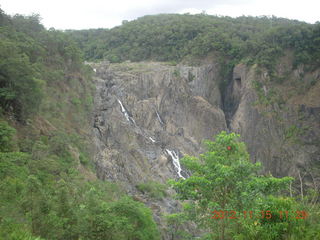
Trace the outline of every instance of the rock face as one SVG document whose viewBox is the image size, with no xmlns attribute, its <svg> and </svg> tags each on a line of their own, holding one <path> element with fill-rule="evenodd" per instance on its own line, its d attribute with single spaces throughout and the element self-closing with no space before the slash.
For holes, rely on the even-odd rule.
<svg viewBox="0 0 320 240">
<path fill-rule="evenodd" d="M 262 161 L 265 172 L 270 172 L 276 176 L 299 176 L 306 185 L 319 181 L 317 174 L 311 171 L 313 165 L 320 165 L 319 153 L 320 117 L 319 81 L 296 100 L 292 97 L 285 98 L 285 103 L 274 101 L 262 107 L 261 99 L 268 99 L 275 87 L 265 72 L 257 73 L 255 66 L 249 67 L 240 64 L 234 68 L 233 76 L 224 92 L 220 92 L 219 64 L 208 63 L 195 67 L 181 65 L 172 66 L 161 63 L 126 63 L 119 64 L 100 63 L 91 65 L 96 71 L 96 87 L 95 108 L 93 128 L 96 151 L 95 159 L 99 178 L 122 182 L 127 191 L 139 199 L 143 198 L 136 189 L 136 185 L 142 182 L 153 181 L 164 183 L 171 178 L 179 178 L 179 170 L 172 156 L 197 155 L 203 151 L 202 139 L 210 139 L 223 130 L 239 133 L 247 145 L 253 162 Z M 169 198 L 157 203 L 155 217 L 159 221 L 160 212 L 173 212 L 177 207 L 177 203 Z M 302 75 L 293 70 L 290 77 L 294 79 Z M 316 71 L 310 75 L 319 80 L 320 73 Z M 154 203 L 148 199 L 144 201 L 154 209 Z M 188 173 L 182 168 L 181 173 L 182 177 L 187 177 Z M 261 88 L 256 88 L 257 83 Z"/>
<path fill-rule="evenodd" d="M 174 67 L 158 63 L 125 63 L 116 65 L 100 64 L 93 66 L 96 70 L 97 95 L 95 101 L 95 115 L 94 124 L 95 140 L 97 151 L 96 159 L 98 176 L 102 179 L 109 179 L 124 182 L 128 190 L 134 192 L 136 184 L 150 180 L 154 180 L 165 183 L 169 178 L 175 178 L 179 177 L 171 156 L 167 150 L 173 151 L 181 157 L 186 154 L 193 155 L 198 154 L 202 146 L 201 143 L 203 139 L 212 139 L 213 136 L 226 128 L 225 116 L 221 108 L 222 103 L 216 66 L 214 64 L 197 67 L 180 66 Z M 182 176 L 186 177 L 187 173 L 182 169 Z"/>
<path fill-rule="evenodd" d="M 265 172 L 269 172 L 278 177 L 287 176 L 291 176 L 297 178 L 300 182 L 300 176 L 304 185 L 308 185 L 314 188 L 314 184 L 320 181 L 319 160 L 320 144 L 320 78 L 319 69 L 310 73 L 297 74 L 297 70 L 290 69 L 291 65 L 287 64 L 286 69 L 290 73 L 286 75 L 286 81 L 281 83 L 275 82 L 269 78 L 267 72 L 263 72 L 257 73 L 256 65 L 250 68 L 240 64 L 234 68 L 233 77 L 229 85 L 225 95 L 225 111 L 228 125 L 230 130 L 240 134 L 243 140 L 246 144 L 253 162 L 261 161 L 263 164 Z M 306 82 L 310 79 L 314 79 L 316 83 L 309 86 L 305 89 L 301 90 L 303 86 L 300 82 Z M 278 73 L 281 77 L 281 69 L 278 69 Z M 296 84 L 293 88 L 289 84 Z M 280 62 L 279 67 L 283 67 Z"/>
</svg>

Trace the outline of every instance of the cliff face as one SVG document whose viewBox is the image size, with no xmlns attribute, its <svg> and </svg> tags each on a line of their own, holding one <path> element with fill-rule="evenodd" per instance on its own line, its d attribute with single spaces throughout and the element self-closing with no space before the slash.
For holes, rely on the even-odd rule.
<svg viewBox="0 0 320 240">
<path fill-rule="evenodd" d="M 91 64 L 96 73 L 97 91 L 95 101 L 94 128 L 94 138 L 96 149 L 95 159 L 99 178 L 123 182 L 126 189 L 133 195 L 138 194 L 135 184 L 152 180 L 164 183 L 171 178 L 187 177 L 188 173 L 184 169 L 180 170 L 178 158 L 186 154 L 197 155 L 204 151 L 202 143 L 203 139 L 212 139 L 214 135 L 224 130 L 240 133 L 247 145 L 253 162 L 262 161 L 265 172 L 270 172 L 276 176 L 300 176 L 305 184 L 317 181 L 317 174 L 311 168 L 319 163 L 319 145 L 320 127 L 319 70 L 302 75 L 293 69 L 287 76 L 289 83 L 284 82 L 277 84 L 271 81 L 267 73 L 262 71 L 258 72 L 255 66 L 249 67 L 240 64 L 234 68 L 233 75 L 225 92 L 221 92 L 219 86 L 221 79 L 219 73 L 219 65 L 213 61 L 197 67 L 180 65 L 172 66 L 159 63 L 133 63 L 111 64 L 105 63 Z M 300 95 L 289 85 L 298 80 L 297 76 L 305 82 L 311 77 L 317 81 L 312 84 Z M 175 207 L 174 202 L 159 204 L 169 212 Z M 292 90 L 290 94 L 283 94 L 284 89 Z"/>
<path fill-rule="evenodd" d="M 251 155 L 252 162 L 261 161 L 263 164 L 265 172 L 270 172 L 276 176 L 292 176 L 297 178 L 301 178 L 302 182 L 313 187 L 316 182 L 319 182 L 319 170 L 320 132 L 320 97 L 319 93 L 320 87 L 320 71 L 316 70 L 307 72 L 300 68 L 294 70 L 288 58 L 283 58 L 280 62 L 276 71 L 281 81 L 276 81 L 269 77 L 267 72 L 262 71 L 258 71 L 256 66 L 249 68 L 240 64 L 234 68 L 233 78 L 229 85 L 225 95 L 225 109 L 230 130 L 239 133 L 246 144 Z"/>
<path fill-rule="evenodd" d="M 92 67 L 96 69 L 97 94 L 95 101 L 96 108 L 95 113 L 94 128 L 97 151 L 96 159 L 98 176 L 103 179 L 110 179 L 128 183 L 127 188 L 133 192 L 135 184 L 149 180 L 165 182 L 170 178 L 179 177 L 178 169 L 173 164 L 174 153 L 180 157 L 186 154 L 194 155 L 200 152 L 202 140 L 211 138 L 219 132 L 226 129 L 225 117 L 221 108 L 222 104 L 221 97 L 218 86 L 218 70 L 216 64 L 209 64 L 199 67 L 190 67 L 186 66 L 174 67 L 158 63 L 126 63 L 122 64 L 112 65 L 99 64 Z M 183 169 L 181 173 L 185 178 L 187 174 Z"/>
</svg>

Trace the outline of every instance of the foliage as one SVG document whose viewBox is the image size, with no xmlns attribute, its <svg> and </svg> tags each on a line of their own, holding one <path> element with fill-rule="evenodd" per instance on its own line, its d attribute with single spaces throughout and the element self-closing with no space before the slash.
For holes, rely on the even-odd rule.
<svg viewBox="0 0 320 240">
<path fill-rule="evenodd" d="M 237 63 L 242 59 L 246 59 L 247 63 L 255 62 L 268 69 L 272 73 L 276 63 L 276 59 L 283 54 L 283 49 L 292 49 L 295 54 L 296 65 L 303 63 L 319 67 L 319 50 L 320 24 L 312 24 L 275 17 L 240 17 L 236 18 L 212 16 L 204 14 L 191 15 L 187 14 L 162 14 L 142 17 L 126 23 L 112 29 L 93 29 L 67 32 L 78 42 L 79 47 L 84 51 L 86 59 L 92 60 L 107 59 L 112 62 L 118 62 L 127 60 L 136 61 L 148 60 L 169 61 L 180 61 L 188 56 L 206 56 L 211 52 L 218 52 L 225 57 L 233 59 Z"/>
<path fill-rule="evenodd" d="M 73 41 L 65 34 L 59 31 L 52 30 L 48 31 L 40 24 L 40 19 L 38 15 L 27 16 L 17 15 L 11 17 L 6 15 L 2 12 L 2 18 L 6 20 L 0 21 L 0 107 L 7 112 L 13 112 L 15 118 L 21 122 L 25 122 L 30 116 L 38 113 L 41 102 L 46 92 L 45 86 L 64 79 L 65 75 L 83 70 L 81 53 L 79 49 Z"/>
<path fill-rule="evenodd" d="M 152 181 L 148 181 L 150 182 L 142 183 L 138 184 L 137 187 L 138 190 L 144 193 L 146 193 L 152 198 L 160 200 L 161 199 L 167 196 L 166 187 L 166 185 L 161 184 L 157 182 Z"/>
<path fill-rule="evenodd" d="M 0 9 L 0 187 L 0 239 L 16 240 L 71 239 L 159 239 L 159 234 L 149 209 L 142 204 L 131 199 L 115 184 L 94 179 L 93 166 L 90 155 L 88 131 L 94 88 L 91 77 L 92 69 L 82 63 L 81 51 L 67 34 L 53 29 L 47 30 L 42 26 L 38 15 L 26 16 L 19 15 L 8 16 Z"/>
<path fill-rule="evenodd" d="M 49 239 L 160 239 L 159 234 L 150 210 L 142 204 L 131 199 L 115 184 L 91 179 L 78 171 L 89 171 L 92 165 L 86 129 L 92 105 L 94 87 L 91 78 L 92 69 L 82 64 L 82 50 L 86 59 L 93 60 L 107 59 L 112 62 L 149 60 L 168 61 L 173 65 L 186 58 L 205 57 L 211 52 L 217 53 L 221 66 L 221 76 L 225 79 L 229 78 L 234 65 L 240 61 L 250 64 L 257 63 L 268 70 L 271 80 L 283 81 L 275 75 L 276 60 L 288 49 L 294 52 L 294 65 L 307 64 L 311 68 L 318 67 L 320 57 L 319 46 L 320 26 L 273 17 L 242 17 L 236 18 L 211 16 L 203 14 L 193 15 L 164 14 L 144 17 L 130 22 L 125 21 L 122 26 L 110 30 L 100 29 L 61 32 L 54 29 L 46 30 L 41 24 L 39 15 L 26 16 L 20 15 L 8 16 L 0 8 L 0 108 L 1 112 L 0 127 L 0 239 L 28 239 L 32 240 Z M 179 198 L 186 201 L 183 212 L 166 216 L 172 238 L 192 239 L 191 235 L 185 232 L 185 225 L 193 220 L 210 233 L 204 237 L 213 238 L 219 236 L 232 237 L 236 239 L 319 239 L 319 206 L 314 203 L 298 203 L 290 198 L 283 197 L 278 194 L 291 180 L 287 178 L 279 179 L 259 174 L 260 165 L 250 163 L 244 144 L 237 141 L 237 135 L 223 133 L 213 142 L 207 142 L 209 152 L 197 158 L 187 157 L 182 161 L 193 173 L 192 177 L 171 184 L 177 189 Z M 166 196 L 166 187 L 154 181 L 138 184 L 137 189 L 159 200 Z M 313 215 L 306 221 L 280 218 L 279 209 L 286 211 L 297 211 L 311 208 Z M 240 211 L 239 219 L 210 220 L 212 210 Z M 270 210 L 275 217 L 271 219 L 257 219 L 245 218 L 242 209 L 257 214 L 262 210 Z M 257 84 L 261 98 L 267 104 L 276 100 L 272 91 L 265 95 L 262 85 Z M 286 138 L 293 138 L 301 132 L 291 126 L 286 133 Z M 310 79 L 306 85 L 307 89 L 317 83 L 316 79 Z M 189 73 L 189 82 L 193 79 L 193 75 Z M 226 87 L 227 82 L 222 82 L 222 88 Z M 17 126 L 17 130 L 10 126 Z"/>
<path fill-rule="evenodd" d="M 81 238 L 88 239 L 158 239 L 159 235 L 150 210 L 142 204 L 126 197 L 123 191 L 115 185 L 107 182 L 86 182 L 77 171 L 73 162 L 65 159 L 67 157 L 64 152 L 54 154 L 56 148 L 50 150 L 50 141 L 48 146 L 42 142 L 36 142 L 32 154 L 17 152 L 0 153 L 0 213 L 1 219 L 7 219 L 0 222 L 0 238 L 9 239 L 20 239 L 13 236 L 29 236 L 40 236 L 46 239 L 77 239 Z M 25 229 L 21 233 L 18 229 Z"/>
<path fill-rule="evenodd" d="M 20 53 L 16 45 L 7 40 L 8 41 L 0 41 L 0 91 L 1 107 L 6 110 L 14 109 L 16 116 L 20 119 L 24 118 L 28 114 L 36 111 L 39 105 L 41 96 L 39 87 L 39 80 L 36 79 L 36 74 L 34 68 L 30 62 L 28 56 L 23 53 Z"/>
<path fill-rule="evenodd" d="M 192 235 L 187 231 L 185 227 L 188 222 L 190 222 L 187 215 L 182 212 L 178 212 L 180 213 L 175 213 L 167 215 L 165 215 L 165 219 L 167 223 L 168 229 L 167 231 L 171 239 L 183 239 L 185 240 L 190 239 L 194 239 Z"/>
<path fill-rule="evenodd" d="M 10 127 L 6 121 L 0 121 L 0 152 L 5 152 L 13 150 L 14 145 L 13 141 L 13 137 L 16 132 L 16 131 L 14 128 Z"/>
<path fill-rule="evenodd" d="M 286 188 L 292 180 L 290 177 L 278 178 L 258 174 L 261 167 L 260 163 L 251 163 L 247 152 L 244 143 L 238 141 L 239 136 L 233 133 L 229 134 L 223 132 L 216 136 L 215 142 L 207 141 L 206 144 L 209 151 L 197 158 L 188 156 L 181 160 L 185 167 L 193 172 L 192 176 L 186 180 L 170 181 L 171 185 L 176 189 L 178 199 L 190 201 L 185 210 L 190 219 L 194 219 L 198 226 L 208 230 L 210 229 L 211 238 L 216 239 L 227 239 L 232 236 L 236 239 L 256 239 L 261 237 L 261 239 L 281 239 L 285 235 L 290 236 L 295 234 L 297 223 L 288 219 L 279 217 L 279 211 L 294 211 L 298 209 L 298 205 L 294 200 L 289 198 L 285 199 L 280 196 L 281 191 Z M 236 215 L 235 219 L 229 216 L 221 217 L 217 218 L 214 211 L 235 211 Z M 261 211 L 272 211 L 273 217 L 269 219 L 258 217 Z M 253 218 L 246 215 L 252 210 Z"/>
<path fill-rule="evenodd" d="M 151 240 L 155 239 L 159 239 L 159 234 L 157 230 L 156 226 L 152 219 L 151 211 L 144 206 L 143 204 L 136 202 L 129 198 L 123 198 L 118 201 L 110 204 L 104 205 L 94 213 L 96 213 L 92 216 L 88 216 L 90 224 L 88 231 L 86 231 L 85 235 L 86 239 L 132 239 Z"/>
</svg>

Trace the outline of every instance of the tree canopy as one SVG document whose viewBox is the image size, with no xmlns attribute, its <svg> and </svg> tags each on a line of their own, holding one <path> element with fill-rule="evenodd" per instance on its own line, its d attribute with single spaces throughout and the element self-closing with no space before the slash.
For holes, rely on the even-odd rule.
<svg viewBox="0 0 320 240">
<path fill-rule="evenodd" d="M 276 57 L 282 54 L 284 49 L 290 49 L 294 51 L 297 63 L 306 63 L 319 66 L 320 24 L 309 24 L 297 21 L 274 17 L 247 17 L 243 16 L 236 18 L 215 16 L 203 14 L 192 15 L 188 14 L 159 14 L 161 15 L 145 16 L 131 22 L 126 21 L 120 26 L 110 29 L 93 29 L 67 32 L 78 42 L 80 47 L 84 52 L 86 59 L 92 60 L 107 59 L 113 62 L 129 60 L 134 61 L 150 60 L 165 61 L 179 61 L 189 56 L 198 57 L 206 56 L 211 52 L 217 52 L 223 56 L 238 61 L 245 59 L 256 62 L 268 67 Z"/>
<path fill-rule="evenodd" d="M 0 106 L 4 111 L 13 113 L 18 120 L 24 121 L 31 115 L 37 113 L 42 99 L 44 85 L 48 84 L 52 84 L 52 79 L 50 76 L 56 72 L 62 71 L 64 76 L 71 72 L 78 71 L 82 68 L 82 58 L 81 53 L 73 40 L 68 36 L 59 31 L 52 30 L 47 31 L 40 22 L 39 15 L 26 16 L 16 15 L 12 17 L 8 16 L 1 11 L 0 16 Z"/>
<path fill-rule="evenodd" d="M 200 227 L 210 232 L 206 237 L 210 239 L 283 239 L 300 236 L 304 237 L 303 232 L 299 231 L 304 228 L 304 224 L 307 217 L 307 213 L 308 209 L 302 209 L 295 200 L 286 196 L 284 191 L 289 189 L 289 184 L 293 179 L 289 177 L 280 178 L 276 178 L 270 175 L 262 175 L 260 172 L 261 163 L 251 163 L 244 143 L 238 140 L 239 136 L 233 133 L 229 134 L 223 132 L 215 137 L 215 141 L 206 141 L 207 152 L 200 155 L 200 158 L 186 156 L 181 160 L 185 167 L 192 172 L 192 176 L 184 180 L 174 181 L 169 181 L 177 192 L 178 200 L 189 200 L 185 205 L 185 214 L 187 218 L 193 220 Z M 312 239 L 318 235 L 314 234 L 307 239 Z M 290 213 L 290 217 L 284 216 L 288 212 Z"/>
<path fill-rule="evenodd" d="M 0 239 L 13 240 L 71 239 L 150 240 L 159 239 L 159 233 L 150 209 L 143 204 L 132 199 L 117 185 L 96 180 L 90 156 L 85 129 L 89 124 L 89 116 L 91 112 L 93 89 L 91 78 L 92 69 L 84 65 L 81 51 L 69 35 L 53 29 L 47 30 L 41 25 L 39 15 L 25 16 L 20 15 L 8 16 L 0 8 Z M 89 181 L 87 175 L 92 176 Z"/>
</svg>

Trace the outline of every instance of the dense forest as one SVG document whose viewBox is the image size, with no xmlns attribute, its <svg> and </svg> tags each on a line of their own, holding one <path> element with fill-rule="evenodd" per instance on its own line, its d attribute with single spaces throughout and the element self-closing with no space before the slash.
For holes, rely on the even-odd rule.
<svg viewBox="0 0 320 240">
<path fill-rule="evenodd" d="M 124 21 L 122 25 L 109 30 L 103 29 L 57 31 L 53 29 L 45 30 L 38 15 L 26 16 L 19 15 L 9 16 L 0 9 L 0 239 L 16 240 L 65 239 L 82 239 L 145 240 L 160 239 L 160 232 L 152 216 L 151 210 L 144 204 L 129 197 L 118 183 L 97 180 L 90 147 L 90 116 L 93 106 L 94 86 L 92 69 L 82 62 L 108 60 L 113 63 L 128 61 L 165 61 L 176 64 L 183 60 L 192 64 L 212 53 L 226 66 L 221 74 L 228 75 L 235 63 L 256 64 L 267 69 L 272 77 L 277 60 L 287 50 L 293 51 L 295 67 L 304 63 L 310 70 L 320 66 L 320 23 L 312 24 L 275 17 L 241 17 L 237 18 L 210 16 L 205 14 L 191 15 L 164 14 L 155 16 L 146 16 L 130 22 Z M 195 224 L 205 232 L 202 239 L 319 239 L 320 215 L 319 204 L 314 201 L 320 193 L 311 190 L 303 200 L 288 191 L 292 179 L 260 175 L 260 165 L 251 163 L 245 147 L 235 134 L 220 133 L 214 142 L 207 142 L 207 153 L 198 158 L 188 156 L 181 162 L 194 174 L 186 180 L 170 181 L 168 185 L 176 189 L 178 199 L 185 201 L 182 211 L 165 217 L 173 239 L 193 239 L 184 226 Z M 165 187 L 156 183 L 137 186 L 139 190 L 159 198 L 165 194 Z M 248 209 L 248 214 L 264 214 L 259 218 L 245 217 L 244 211 L 237 220 L 223 215 L 225 210 L 232 214 L 235 209 Z M 211 209 L 222 210 L 211 214 Z"/>
<path fill-rule="evenodd" d="M 294 52 L 293 69 L 303 64 L 307 70 L 313 70 L 320 66 L 320 23 L 312 24 L 283 18 L 271 17 L 240 17 L 236 18 L 215 16 L 203 14 L 192 15 L 188 14 L 162 14 L 153 16 L 145 16 L 133 21 L 123 21 L 122 25 L 111 29 L 94 29 L 74 31 L 66 31 L 78 44 L 83 53 L 86 60 L 92 61 L 107 60 L 113 63 L 127 61 L 141 61 L 145 60 L 166 61 L 173 65 L 182 61 L 195 66 L 205 57 L 213 54 L 222 67 L 221 72 L 222 78 L 227 79 L 230 75 L 234 66 L 238 63 L 242 63 L 250 65 L 257 64 L 260 68 L 267 69 L 269 76 L 276 81 L 281 81 L 283 77 L 276 74 L 276 66 L 280 58 L 288 51 Z M 225 88 L 227 83 L 223 82 L 220 87 Z"/>
<path fill-rule="evenodd" d="M 119 186 L 106 182 L 102 182 L 96 179 L 93 164 L 91 160 L 88 139 L 89 114 L 91 113 L 94 88 L 91 77 L 92 69 L 84 65 L 81 52 L 72 39 L 67 34 L 53 29 L 47 30 L 40 24 L 38 15 L 28 16 L 17 15 L 10 17 L 1 10 L 0 15 L 0 239 L 12 240 L 57 239 L 159 239 L 159 234 L 149 209 L 141 203 L 133 200 L 127 196 Z"/>
<path fill-rule="evenodd" d="M 118 62 L 126 60 L 137 61 L 147 60 L 168 61 L 180 61 L 189 57 L 203 57 L 212 52 L 218 52 L 225 57 L 235 61 L 257 62 L 264 66 L 271 67 L 273 61 L 282 54 L 285 49 L 294 49 L 297 64 L 303 63 L 319 66 L 320 49 L 319 51 L 320 24 L 309 24 L 297 21 L 274 17 L 240 17 L 236 18 L 226 17 L 220 17 L 203 14 L 192 15 L 188 14 L 181 15 L 175 14 L 162 14 L 153 16 L 145 16 L 129 22 L 124 20 L 121 26 L 110 29 L 95 29 L 75 31 L 67 31 L 78 43 L 88 60 L 95 60 L 106 59 L 112 62 Z"/>
</svg>

